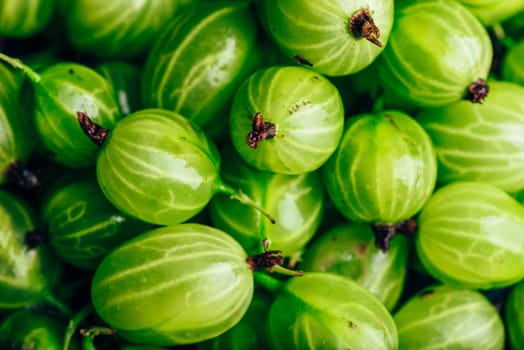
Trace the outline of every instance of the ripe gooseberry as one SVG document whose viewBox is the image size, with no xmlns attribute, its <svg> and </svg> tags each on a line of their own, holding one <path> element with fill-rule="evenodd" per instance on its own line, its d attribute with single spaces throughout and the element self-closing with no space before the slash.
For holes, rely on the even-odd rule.
<svg viewBox="0 0 524 350">
<path fill-rule="evenodd" d="M 416 252 L 426 270 L 434 277 L 442 282 L 466 288 L 485 289 L 497 288 L 511 285 L 524 278 L 524 207 L 504 191 L 490 184 L 474 182 L 462 182 L 458 181 L 440 187 L 430 198 L 418 216 L 418 231 L 415 237 Z"/>
<path fill-rule="evenodd" d="M 257 169 L 286 174 L 300 174 L 316 170 L 325 162 L 338 146 L 343 129 L 344 117 L 343 105 L 339 92 L 331 82 L 320 74 L 305 68 L 292 66 L 273 66 L 260 69 L 251 75 L 241 86 L 236 93 L 230 113 L 230 134 L 234 147 L 245 162 Z"/>
<path fill-rule="evenodd" d="M 409 0 L 398 2 L 395 12 L 395 20 L 388 45 L 380 56 L 379 69 L 380 80 L 383 86 L 388 108 L 401 108 L 406 111 L 414 108 L 444 105 L 465 98 L 474 102 L 480 102 L 486 97 L 489 90 L 486 81 L 491 66 L 493 49 L 487 30 L 473 14 L 457 1 L 437 0 L 422 1 Z"/>
<path fill-rule="evenodd" d="M 312 69 L 329 76 L 342 76 L 354 73 L 371 64 L 382 51 L 387 42 L 393 23 L 393 0 L 338 1 L 328 0 L 311 1 L 295 0 L 263 0 L 256 3 L 258 12 L 267 32 L 287 56 L 290 62 L 294 61 L 301 66 Z"/>
<path fill-rule="evenodd" d="M 249 255 L 260 252 L 260 243 L 264 238 L 269 240 L 271 248 L 283 251 L 287 257 L 299 252 L 314 235 L 321 221 L 324 207 L 324 192 L 319 171 L 296 175 L 288 175 L 258 170 L 247 165 L 237 154 L 232 145 L 228 144 L 221 151 L 222 158 L 227 160 L 221 165 L 221 177 L 226 183 L 235 188 L 241 187 L 245 193 L 275 218 L 277 224 L 271 224 L 260 212 L 229 198 L 229 196 L 220 193 L 213 197 L 209 205 L 209 211 L 213 225 L 231 234 L 244 248 Z"/>
<path fill-rule="evenodd" d="M 82 168 L 95 164 L 97 149 L 90 140 L 86 138 L 78 124 L 76 115 L 78 111 L 89 114 L 93 121 L 105 127 L 112 127 L 121 117 L 115 97 L 113 88 L 108 81 L 92 69 L 84 65 L 71 62 L 61 62 L 45 67 L 39 74 L 20 61 L 0 53 L 0 59 L 23 71 L 30 81 L 34 92 L 34 99 L 32 104 L 22 106 L 31 117 L 40 140 L 47 151 L 46 155 L 55 162 L 70 168 Z"/>
<path fill-rule="evenodd" d="M 405 222 L 411 218 L 419 211 L 429 198 L 435 186 L 437 173 L 436 155 L 429 137 L 422 127 L 410 116 L 400 111 L 385 110 L 372 114 L 362 114 L 348 118 L 340 145 L 323 167 L 323 171 L 328 194 L 336 208 L 350 221 L 372 224 L 376 237 L 376 244 L 385 252 L 388 248 L 388 243 L 397 230 L 402 230 L 405 223 L 407 231 L 411 231 L 412 222 Z"/>
<path fill-rule="evenodd" d="M 207 225 L 185 223 L 156 229 L 143 233 L 119 246 L 105 257 L 98 267 L 92 280 L 91 291 L 92 302 L 97 314 L 122 337 L 133 342 L 152 345 L 175 345 L 195 343 L 216 337 L 230 329 L 240 321 L 251 302 L 254 290 L 254 271 L 261 267 L 252 263 L 243 249 L 229 234 Z M 270 263 L 279 263 L 281 257 L 274 258 L 271 251 L 258 256 Z"/>
<path fill-rule="evenodd" d="M 83 113 L 78 113 L 78 119 L 82 127 L 91 140 L 101 146 L 96 165 L 96 171 L 98 182 L 104 194 L 115 207 L 127 214 L 149 223 L 161 225 L 171 225 L 180 223 L 194 216 L 202 210 L 217 192 L 225 193 L 238 200 L 255 208 L 274 221 L 263 209 L 240 190 L 236 190 L 224 183 L 219 176 L 220 162 L 220 155 L 215 145 L 195 123 L 172 111 L 161 109 L 143 109 L 121 119 L 112 130 L 105 129 L 92 122 L 89 116 Z"/>
<path fill-rule="evenodd" d="M 471 349 L 502 350 L 504 346 L 504 326 L 497 310 L 486 297 L 476 291 L 445 285 L 433 285 L 422 290 L 408 300 L 395 314 L 394 319 L 398 329 L 399 343 L 399 348 L 409 350 L 434 349 Z"/>
</svg>

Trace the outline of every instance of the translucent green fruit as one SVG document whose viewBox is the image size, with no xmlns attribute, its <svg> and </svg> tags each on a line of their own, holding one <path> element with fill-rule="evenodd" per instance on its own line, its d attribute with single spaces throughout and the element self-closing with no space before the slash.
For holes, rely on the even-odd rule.
<svg viewBox="0 0 524 350">
<path fill-rule="evenodd" d="M 524 280 L 513 286 L 506 302 L 504 313 L 509 342 L 514 349 L 520 349 L 524 348 Z"/>
<path fill-rule="evenodd" d="M 445 105 L 466 97 L 470 100 L 481 101 L 487 92 L 485 84 L 492 61 L 492 45 L 487 31 L 475 16 L 457 1 L 439 0 L 420 1 L 409 0 L 400 2 L 396 8 L 395 19 L 389 42 L 381 56 L 379 67 L 380 78 L 386 92 L 386 99 L 391 107 L 402 108 L 427 107 Z"/>
<path fill-rule="evenodd" d="M 105 0 L 76 0 L 74 1 L 59 1 L 66 26 L 67 35 L 74 48 L 80 52 L 87 53 L 100 58 L 120 58 L 135 57 L 146 52 L 151 46 L 153 41 L 164 27 L 171 19 L 178 7 L 178 1 L 168 0 L 157 0 L 153 1 L 141 0 L 135 0 L 131 3 L 126 0 L 112 1 L 110 7 Z"/>
<path fill-rule="evenodd" d="M 504 1 L 496 0 L 459 0 L 462 4 L 478 18 L 486 26 L 492 25 L 507 20 L 521 11 L 524 11 L 524 2 L 520 0 L 508 0 Z"/>
<path fill-rule="evenodd" d="M 336 1 L 332 0 L 311 1 L 293 0 L 263 0 L 257 2 L 257 8 L 265 28 L 268 33 L 285 53 L 290 62 L 294 60 L 305 67 L 309 67 L 323 74 L 331 76 L 342 76 L 357 72 L 372 63 L 381 52 L 387 43 L 393 23 L 393 1 L 387 0 Z"/>
<path fill-rule="evenodd" d="M 504 326 L 496 308 L 480 293 L 472 290 L 462 289 L 445 285 L 439 285 L 426 288 L 408 300 L 393 316 L 398 329 L 399 343 L 399 348 L 407 350 L 444 349 L 449 350 L 472 349 L 499 350 L 504 349 Z"/>
<path fill-rule="evenodd" d="M 509 286 L 524 278 L 524 207 L 502 190 L 489 184 L 469 182 L 455 182 L 439 188 L 429 200 L 418 217 L 418 232 L 416 236 L 416 251 L 423 265 L 430 274 L 443 282 L 468 288 L 487 289 Z"/>
<path fill-rule="evenodd" d="M 295 277 L 289 280 L 279 292 L 271 306 L 267 320 L 268 334 L 273 349 L 278 350 L 301 349 L 398 349 L 398 343 L 397 330 L 392 317 L 380 301 L 369 292 L 354 282 L 344 277 L 331 273 L 309 272 L 300 277 Z"/>
<path fill-rule="evenodd" d="M 524 40 L 521 40 L 513 46 L 504 56 L 501 69 L 502 69 L 502 78 L 507 81 L 511 81 L 524 86 L 524 66 L 522 63 L 524 60 Z"/>
<path fill-rule="evenodd" d="M 54 9 L 54 0 L 2 0 L 0 3 L 0 37 L 15 38 L 27 38 L 37 34 L 46 26 L 50 19 Z"/>
<path fill-rule="evenodd" d="M 147 107 L 168 109 L 180 114 L 201 126 L 208 136 L 215 140 L 222 140 L 228 137 L 228 116 L 232 100 L 237 89 L 248 76 L 261 66 L 263 53 L 258 42 L 259 31 L 256 19 L 247 2 L 217 2 L 207 1 L 189 6 L 179 13 L 161 33 L 147 57 L 142 88 L 143 103 Z"/>
<path fill-rule="evenodd" d="M 245 313 L 252 299 L 254 286 L 253 273 L 246 262 L 247 255 L 240 245 L 226 233 L 212 227 L 196 224 L 182 224 L 174 226 L 159 228 L 140 235 L 120 246 L 104 258 L 95 273 L 91 288 L 92 301 L 97 314 L 122 337 L 133 342 L 152 345 L 171 345 L 195 343 L 215 337 L 225 332 L 239 322 Z"/>
<path fill-rule="evenodd" d="M 323 233 L 309 246 L 302 258 L 300 268 L 305 271 L 328 272 L 339 274 L 353 280 L 376 296 L 389 310 L 393 309 L 402 292 L 407 271 L 408 248 L 407 239 L 403 236 L 397 237 L 393 240 L 387 253 L 381 251 L 374 245 L 374 235 L 368 224 L 344 223 L 338 225 Z"/>
<path fill-rule="evenodd" d="M 261 241 L 266 238 L 270 241 L 270 248 L 280 250 L 286 257 L 299 252 L 315 233 L 320 223 L 324 210 L 324 192 L 320 174 L 316 172 L 294 175 L 279 174 L 255 169 L 247 165 L 236 153 L 232 146 L 228 146 L 222 153 L 223 159 L 228 160 L 222 164 L 221 176 L 225 182 L 235 188 L 242 188 L 247 195 L 258 203 L 275 218 L 276 223 L 272 223 L 258 211 L 230 198 L 225 194 L 218 194 L 211 200 L 209 208 L 213 225 L 231 234 L 244 248 L 248 254 L 260 253 L 262 246 Z"/>
<path fill-rule="evenodd" d="M 235 95 L 230 115 L 230 134 L 233 144 L 240 155 L 248 164 L 258 169 L 287 174 L 299 174 L 314 171 L 324 164 L 337 147 L 343 130 L 344 112 L 341 97 L 335 86 L 320 74 L 305 68 L 290 66 L 272 66 L 272 67 L 259 69 L 244 82 Z"/>
<path fill-rule="evenodd" d="M 421 111 L 416 117 L 417 120 L 430 136 L 436 150 L 438 161 L 438 181 L 442 183 L 448 183 L 456 181 L 472 181 L 489 183 L 509 192 L 516 192 L 524 189 L 524 121 L 524 87 L 508 82 L 490 81 L 490 98 L 481 104 L 473 104 L 468 101 L 460 101 L 443 106 Z"/>
<path fill-rule="evenodd" d="M 352 117 L 347 120 L 345 130 L 339 147 L 323 168 L 327 191 L 335 206 L 344 216 L 353 221 L 380 224 L 395 224 L 412 217 L 422 208 L 434 189 L 436 178 L 436 156 L 429 136 L 415 120 L 402 112 L 394 111 L 384 111 L 374 114 L 364 114 Z"/>
<path fill-rule="evenodd" d="M 18 197 L 4 191 L 0 191 L 0 309 L 13 309 L 32 305 L 48 296 L 58 280 L 61 270 L 61 264 L 48 246 L 41 246 L 30 249 L 26 243 L 26 235 L 36 230 L 36 216 L 31 207 L 24 201 Z"/>
<path fill-rule="evenodd" d="M 125 215 L 115 208 L 106 198 L 99 187 L 94 173 L 88 172 L 85 176 L 75 179 L 51 192 L 43 204 L 43 214 L 51 244 L 59 256 L 65 261 L 80 268 L 89 269 L 95 269 L 102 258 L 117 245 L 150 228 L 150 225 Z"/>
</svg>

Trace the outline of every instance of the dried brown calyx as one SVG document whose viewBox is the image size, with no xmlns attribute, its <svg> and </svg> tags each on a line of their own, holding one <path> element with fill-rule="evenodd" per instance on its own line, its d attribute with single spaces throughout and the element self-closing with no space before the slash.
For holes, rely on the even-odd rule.
<svg viewBox="0 0 524 350">
<path fill-rule="evenodd" d="M 398 233 L 409 235 L 414 235 L 417 229 L 417 222 L 413 219 L 407 219 L 409 220 L 402 221 L 396 224 L 372 224 L 371 227 L 375 237 L 375 246 L 383 252 L 385 253 L 389 250 L 390 244 L 391 239 Z"/>
<path fill-rule="evenodd" d="M 489 92 L 489 87 L 484 79 L 477 79 L 477 80 L 470 84 L 468 87 L 465 99 L 470 101 L 474 103 L 482 103 L 482 102 L 487 96 Z"/>
<path fill-rule="evenodd" d="M 80 125 L 85 134 L 98 146 L 102 146 L 110 131 L 95 123 L 91 120 L 87 113 L 78 111 L 77 114 L 77 118 Z"/>
<path fill-rule="evenodd" d="M 252 256 L 247 257 L 246 262 L 250 268 L 254 272 L 264 270 L 273 271 L 275 268 L 279 273 L 287 275 L 299 276 L 303 275 L 303 271 L 297 271 L 284 268 L 282 265 L 284 263 L 284 259 L 280 250 L 268 250 L 268 246 L 269 242 L 267 239 L 262 240 L 264 252 L 260 254 L 250 255 Z"/>
<path fill-rule="evenodd" d="M 274 137 L 276 134 L 276 125 L 270 122 L 264 121 L 262 114 L 258 111 L 253 118 L 252 131 L 249 132 L 246 138 L 248 144 L 250 148 L 256 149 L 261 141 L 270 138 Z"/>
<path fill-rule="evenodd" d="M 380 30 L 375 24 L 370 12 L 366 9 L 357 11 L 352 17 L 349 24 L 350 30 L 354 37 L 359 38 L 363 38 L 369 41 L 379 47 L 383 47 L 383 44 L 379 40 L 380 34 Z"/>
</svg>

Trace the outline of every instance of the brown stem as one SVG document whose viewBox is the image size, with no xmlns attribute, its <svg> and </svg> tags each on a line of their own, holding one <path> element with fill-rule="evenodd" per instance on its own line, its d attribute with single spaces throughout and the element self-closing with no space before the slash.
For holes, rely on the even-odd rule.
<svg viewBox="0 0 524 350">
<path fill-rule="evenodd" d="M 373 19 L 368 9 L 364 9 L 357 12 L 352 16 L 349 26 L 352 33 L 354 37 L 359 38 L 364 38 L 379 47 L 383 47 L 383 44 L 379 40 L 380 34 L 380 30 L 375 24 Z"/>
<path fill-rule="evenodd" d="M 469 86 L 466 94 L 465 99 L 470 101 L 474 103 L 482 103 L 482 102 L 487 96 L 489 92 L 489 87 L 487 83 L 484 79 L 477 79 L 476 81 L 472 82 Z"/>
<path fill-rule="evenodd" d="M 92 142 L 96 144 L 97 146 L 101 147 L 108 135 L 110 131 L 95 123 L 91 120 L 87 113 L 78 111 L 77 114 L 77 118 L 80 125 L 85 134 L 90 138 Z"/>
<path fill-rule="evenodd" d="M 390 244 L 391 239 L 398 233 L 404 234 L 409 236 L 414 235 L 417 229 L 417 222 L 413 219 L 409 219 L 395 224 L 372 224 L 371 228 L 375 236 L 375 246 L 383 252 L 385 253 L 389 250 Z"/>
<path fill-rule="evenodd" d="M 7 168 L 5 172 L 5 176 L 9 181 L 13 181 L 15 183 L 21 188 L 25 190 L 31 190 L 36 188 L 41 185 L 41 183 L 36 174 L 22 165 L 20 161 L 16 160 L 10 164 Z"/>
<path fill-rule="evenodd" d="M 246 137 L 248 145 L 255 150 L 257 148 L 259 143 L 264 140 L 270 138 L 274 137 L 276 134 L 276 125 L 270 122 L 265 122 L 261 113 L 257 112 L 253 118 L 252 131 L 248 133 L 247 137 Z"/>
</svg>

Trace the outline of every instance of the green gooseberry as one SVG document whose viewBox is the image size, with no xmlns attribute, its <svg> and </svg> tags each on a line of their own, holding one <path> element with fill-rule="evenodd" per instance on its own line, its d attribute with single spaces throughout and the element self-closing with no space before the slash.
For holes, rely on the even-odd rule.
<svg viewBox="0 0 524 350">
<path fill-rule="evenodd" d="M 299 174 L 313 171 L 321 167 L 336 149 L 343 131 L 344 115 L 343 105 L 339 92 L 331 82 L 320 74 L 305 68 L 293 66 L 272 66 L 259 69 L 244 82 L 236 93 L 230 113 L 230 135 L 234 146 L 245 162 L 257 169 L 286 174 Z"/>
<path fill-rule="evenodd" d="M 256 2 L 260 17 L 267 32 L 286 55 L 290 61 L 295 60 L 297 64 L 310 68 L 329 76 L 343 76 L 357 72 L 372 63 L 382 51 L 388 40 L 393 23 L 394 6 L 392 0 L 371 0 L 345 1 L 323 0 L 314 2 L 299 0 L 264 0 Z"/>
<path fill-rule="evenodd" d="M 115 98 L 118 103 L 120 113 L 125 116 L 142 108 L 140 91 L 142 82 L 142 73 L 138 66 L 129 62 L 121 60 L 113 60 L 111 61 L 105 61 L 95 66 L 94 69 L 111 83 L 116 96 Z"/>
<path fill-rule="evenodd" d="M 443 106 L 422 110 L 415 118 L 431 137 L 437 156 L 438 161 L 437 182 L 442 183 L 450 183 L 456 181 L 470 181 L 490 183 L 508 192 L 516 192 L 524 189 L 524 115 L 524 87 L 511 82 L 490 81 L 490 97 L 481 105 L 471 103 L 467 101 L 459 101 Z"/>
<path fill-rule="evenodd" d="M 37 228 L 36 214 L 27 202 L 17 196 L 5 191 L 0 191 L 0 309 L 14 309 L 29 306 L 42 301 L 51 295 L 52 290 L 60 278 L 62 266 L 48 245 L 42 245 L 30 248 L 27 243 L 27 234 L 35 232 Z"/>
<path fill-rule="evenodd" d="M 416 251 L 425 269 L 434 277 L 442 282 L 468 288 L 483 289 L 499 288 L 511 285 L 524 278 L 524 207 L 504 191 L 490 184 L 471 182 L 454 182 L 439 188 L 431 197 L 418 216 L 418 231 L 415 237 Z"/>
<path fill-rule="evenodd" d="M 269 339 L 272 349 L 278 350 L 299 349 L 398 349 L 397 329 L 391 315 L 379 300 L 368 291 L 351 280 L 336 274 L 325 272 L 305 272 L 303 276 L 289 279 L 278 292 L 270 308 L 266 324 Z"/>
<path fill-rule="evenodd" d="M 32 104 L 23 106 L 32 118 L 39 138 L 47 152 L 47 156 L 53 161 L 70 168 L 83 168 L 94 164 L 96 160 L 97 148 L 84 134 L 77 121 L 77 112 L 87 113 L 97 123 L 105 127 L 112 127 L 121 116 L 116 102 L 113 88 L 107 80 L 90 68 L 84 65 L 72 62 L 61 62 L 45 67 L 39 74 L 16 58 L 12 58 L 0 53 L 0 59 L 23 71 L 30 81 L 33 88 L 34 95 Z"/>
<path fill-rule="evenodd" d="M 222 165 L 220 174 L 223 180 L 234 188 L 242 188 L 246 194 L 274 217 L 276 224 L 272 224 L 258 211 L 230 198 L 225 194 L 218 194 L 211 199 L 209 210 L 213 225 L 229 233 L 241 244 L 248 254 L 260 252 L 262 239 L 269 239 L 271 249 L 281 250 L 286 257 L 299 252 L 314 235 L 323 217 L 324 199 L 324 192 L 319 171 L 296 175 L 287 175 L 258 170 L 247 165 L 238 155 L 230 143 L 221 152 L 222 158 L 226 160 Z"/>
<path fill-rule="evenodd" d="M 104 194 L 112 204 L 122 212 L 146 222 L 161 225 L 174 225 L 188 220 L 201 211 L 217 192 L 227 193 L 234 198 L 263 212 L 270 220 L 274 221 L 263 209 L 240 190 L 236 190 L 224 183 L 219 176 L 220 162 L 220 155 L 215 145 L 195 123 L 175 112 L 162 109 L 143 109 L 121 119 L 111 131 L 100 127 L 91 121 L 88 115 L 81 113 L 77 116 L 81 125 L 93 142 L 101 146 L 96 165 L 96 170 L 98 182 Z"/>
<path fill-rule="evenodd" d="M 394 319 L 398 329 L 399 348 L 408 350 L 443 349 L 471 349 L 502 350 L 504 346 L 504 337 L 505 333 L 502 320 L 496 309 L 487 298 L 477 291 L 459 288 L 447 285 L 434 285 L 424 289 L 406 301 L 396 313 Z"/>
<path fill-rule="evenodd" d="M 306 250 L 301 259 L 299 267 L 306 272 L 328 272 L 335 273 L 353 280 L 373 294 L 390 310 L 395 306 L 402 293 L 407 271 L 408 253 L 408 243 L 406 237 L 401 236 L 392 241 L 387 253 L 380 251 L 374 244 L 374 235 L 368 224 L 346 222 L 337 225 L 319 235 Z"/>
<path fill-rule="evenodd" d="M 197 344 L 195 350 L 265 350 L 269 349 L 269 345 L 265 329 L 262 325 L 265 323 L 270 305 L 272 301 L 272 297 L 267 293 L 261 290 L 255 290 L 252 300 L 246 312 L 240 321 L 230 329 L 224 333 L 214 338 Z"/>
<path fill-rule="evenodd" d="M 395 230 L 402 230 L 403 223 L 417 214 L 429 198 L 435 186 L 437 173 L 436 155 L 429 137 L 422 127 L 410 116 L 400 111 L 384 110 L 373 114 L 367 113 L 351 117 L 347 121 L 340 145 L 323 167 L 323 171 L 328 195 L 337 209 L 347 218 L 352 221 L 372 224 L 377 236 L 377 246 L 386 251 L 388 246 L 388 242 Z"/>
<path fill-rule="evenodd" d="M 2 0 L 0 3 L 0 37 L 24 39 L 35 35 L 43 30 L 50 20 L 53 13 L 55 0 Z"/>
<path fill-rule="evenodd" d="M 273 251 L 268 251 L 251 259 L 239 244 L 230 235 L 214 227 L 198 224 L 185 223 L 151 230 L 125 242 L 106 256 L 98 267 L 92 280 L 91 291 L 92 303 L 97 314 L 124 339 L 140 344 L 157 345 L 172 345 L 191 344 L 207 340 L 223 334 L 239 322 L 250 305 L 254 291 L 254 271 L 262 267 L 278 266 L 283 260 L 281 256 L 275 257 Z M 260 265 L 261 258 L 271 263 Z"/>
<path fill-rule="evenodd" d="M 84 176 L 76 178 L 66 185 L 58 187 L 49 193 L 46 200 L 43 204 L 43 220 L 46 225 L 50 243 L 59 257 L 65 261 L 77 267 L 84 269 L 94 270 L 105 255 L 121 243 L 150 228 L 151 225 L 128 216 L 116 209 L 106 198 L 100 189 L 94 172 L 88 172 Z"/>
<path fill-rule="evenodd" d="M 22 76 L 13 70 L 0 63 L 0 185 L 9 182 L 14 182 L 25 188 L 33 188 L 38 185 L 38 178 L 25 166 L 34 148 L 34 130 L 31 124 L 18 109 L 19 95 L 22 84 Z"/>
<path fill-rule="evenodd" d="M 483 23 L 483 25 L 488 26 L 496 24 L 507 20 L 521 11 L 524 11 L 524 2 L 520 0 L 509 0 L 504 1 L 494 0 L 458 0 Z"/>
<path fill-rule="evenodd" d="M 524 348 L 524 280 L 523 280 L 513 286 L 510 292 L 504 308 L 504 317 L 509 343 L 515 349 L 520 349 Z"/>
<path fill-rule="evenodd" d="M 512 47 L 509 50 L 504 56 L 503 58 L 501 70 L 502 79 L 506 81 L 511 81 L 524 86 L 524 68 L 522 64 L 524 60 L 524 39 L 518 42 Z"/>
<path fill-rule="evenodd" d="M 420 107 L 429 107 L 445 105 L 465 98 L 474 102 L 480 102 L 486 97 L 489 90 L 486 81 L 492 62 L 493 50 L 488 33 L 479 20 L 458 1 L 438 0 L 421 1 L 417 0 L 399 1 L 395 10 L 395 20 L 388 44 L 380 57 L 379 68 L 380 80 L 384 89 L 387 108 L 401 108 L 405 110 Z"/>
<path fill-rule="evenodd" d="M 170 21 L 178 8 L 178 1 L 168 0 L 157 0 L 153 1 L 141 0 L 134 0 L 131 5 L 127 0 L 113 1 L 109 7 L 105 0 L 76 0 L 74 1 L 66 1 L 61 10 L 65 22 L 67 35 L 73 47 L 79 52 L 86 53 L 102 59 L 117 58 L 134 58 L 146 53 L 152 45 L 153 41 Z"/>
<path fill-rule="evenodd" d="M 63 321 L 41 312 L 29 309 L 22 309 L 14 312 L 6 317 L 0 324 L 0 348 L 8 350 L 61 350 L 64 334 L 67 324 Z M 76 336 L 67 349 L 74 350 L 80 349 L 79 340 Z"/>
<path fill-rule="evenodd" d="M 189 5 L 175 17 L 156 40 L 154 46 L 148 55 L 144 70 L 144 78 L 142 86 L 143 100 L 146 107 L 170 109 L 197 123 L 213 140 L 222 140 L 227 138 L 229 109 L 236 90 L 247 77 L 262 65 L 262 50 L 257 41 L 259 31 L 254 14 L 247 2 L 207 2 Z"/>
</svg>

